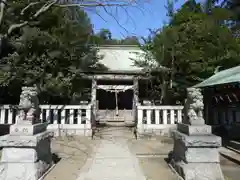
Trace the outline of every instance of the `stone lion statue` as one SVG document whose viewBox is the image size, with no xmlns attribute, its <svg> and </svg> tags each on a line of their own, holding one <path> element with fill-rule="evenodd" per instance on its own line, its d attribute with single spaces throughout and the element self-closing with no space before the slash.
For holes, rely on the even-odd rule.
<svg viewBox="0 0 240 180">
<path fill-rule="evenodd" d="M 18 117 L 18 121 L 29 121 L 33 123 L 35 123 L 35 121 L 39 119 L 40 112 L 39 105 L 39 101 L 37 95 L 38 95 L 36 87 L 22 87 L 22 92 L 20 96 L 19 108 L 20 110 Z"/>
<path fill-rule="evenodd" d="M 205 123 L 203 117 L 203 111 L 204 107 L 203 100 L 203 96 L 200 89 L 196 88 L 188 88 L 187 91 L 187 98 L 185 104 L 185 117 L 187 118 L 187 122 L 193 125 L 201 125 Z"/>
</svg>

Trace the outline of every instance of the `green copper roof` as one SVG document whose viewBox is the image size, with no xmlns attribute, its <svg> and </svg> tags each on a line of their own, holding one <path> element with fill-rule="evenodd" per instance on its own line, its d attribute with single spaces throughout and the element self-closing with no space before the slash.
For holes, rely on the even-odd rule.
<svg viewBox="0 0 240 180">
<path fill-rule="evenodd" d="M 209 78 L 198 84 L 192 87 L 198 88 L 217 85 L 223 84 L 232 83 L 240 82 L 240 66 L 237 66 L 235 67 L 221 71 L 215 74 Z"/>
</svg>

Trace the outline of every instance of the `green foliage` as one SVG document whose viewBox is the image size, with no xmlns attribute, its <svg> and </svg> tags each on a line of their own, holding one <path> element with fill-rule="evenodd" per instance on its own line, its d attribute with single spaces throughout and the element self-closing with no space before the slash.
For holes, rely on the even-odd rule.
<svg viewBox="0 0 240 180">
<path fill-rule="evenodd" d="M 230 18 L 224 19 L 224 21 L 222 21 L 222 24 L 226 24 L 227 26 L 231 28 L 231 29 L 235 35 L 239 36 L 240 28 L 239 24 L 240 22 L 240 1 L 238 0 L 221 0 L 223 1 L 217 0 L 206 0 L 205 2 L 206 12 L 211 13 L 212 10 L 218 8 L 216 7 L 220 7 L 222 9 L 228 10 L 231 14 Z"/>
<path fill-rule="evenodd" d="M 112 36 L 110 30 L 106 29 L 101 29 L 96 35 L 92 36 L 91 41 L 91 43 L 99 45 L 138 45 L 140 44 L 138 38 L 135 36 L 127 36 L 126 38 L 122 39 L 121 40 L 112 38 Z"/>
<path fill-rule="evenodd" d="M 44 96 L 43 99 L 48 99 L 53 96 L 71 99 L 73 94 L 81 94 L 85 86 L 80 82 L 83 82 L 82 73 L 87 71 L 96 70 L 107 70 L 104 66 L 98 63 L 97 50 L 96 48 L 89 44 L 91 37 L 93 34 L 92 26 L 86 13 L 78 8 L 71 7 L 65 8 L 54 7 L 41 16 L 36 20 L 32 21 L 29 25 L 15 32 L 6 40 L 10 47 L 8 54 L 3 54 L 0 63 L 1 68 L 0 73 L 0 84 L 3 86 L 10 86 L 18 84 L 31 86 L 29 85 L 37 84 L 41 92 Z M 27 1 L 12 1 L 11 6 L 7 9 L 4 21 L 4 25 L 1 29 L 2 33 L 4 34 L 10 25 L 26 20 L 32 15 L 31 10 L 23 17 L 15 15 L 13 18 L 12 13 L 20 14 L 20 12 L 26 5 Z M 38 7 L 34 7 L 34 13 Z"/>
<path fill-rule="evenodd" d="M 144 46 L 146 52 L 152 56 L 159 68 L 163 66 L 167 67 L 171 69 L 169 76 L 165 76 L 165 81 L 168 81 L 170 89 L 172 88 L 177 92 L 182 92 L 176 95 L 184 97 L 181 93 L 183 93 L 185 88 L 193 85 L 214 74 L 214 71 L 217 66 L 221 66 L 223 70 L 240 64 L 240 47 L 239 40 L 234 37 L 230 29 L 226 26 L 218 22 L 232 15 L 227 10 L 218 8 L 212 9 L 211 14 L 207 14 L 201 10 L 201 6 L 192 0 L 184 4 L 180 10 L 171 17 L 170 23 L 161 29 L 161 31 L 153 35 Z M 171 81 L 173 86 L 170 86 Z M 221 12 L 224 12 L 224 16 Z"/>
<path fill-rule="evenodd" d="M 8 91 L 14 89 L 20 89 L 24 85 L 30 86 L 36 84 L 41 92 L 41 100 L 47 103 L 55 102 L 55 99 L 60 99 L 68 104 L 70 99 L 82 97 L 89 92 L 86 88 L 88 85 L 82 76 L 86 72 L 108 70 L 105 66 L 99 63 L 99 58 L 97 54 L 98 50 L 94 45 L 119 44 L 139 44 L 136 37 L 128 37 L 123 40 L 112 39 L 110 30 L 102 29 L 98 34 L 94 34 L 90 20 L 85 12 L 76 7 L 64 7 L 53 6 L 39 16 L 35 16 L 46 2 L 45 0 L 35 1 L 37 0 L 17 0 L 19 1 L 8 0 L 8 3 L 4 10 L 4 16 L 0 30 L 0 86 L 0 94 L 2 90 Z M 10 32 L 9 29 L 16 25 L 22 28 L 17 28 Z M 14 97 L 20 96 L 15 94 L 15 92 L 11 92 Z M 28 25 L 20 26 L 26 22 Z"/>
</svg>

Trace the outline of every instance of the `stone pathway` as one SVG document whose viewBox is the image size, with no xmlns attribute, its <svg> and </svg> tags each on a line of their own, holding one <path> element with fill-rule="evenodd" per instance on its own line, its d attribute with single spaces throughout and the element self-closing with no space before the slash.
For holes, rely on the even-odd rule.
<svg viewBox="0 0 240 180">
<path fill-rule="evenodd" d="M 95 135 L 94 141 L 87 137 L 72 137 L 56 139 L 52 142 L 52 151 L 59 156 L 60 160 L 49 174 L 43 180 L 139 180 L 157 180 L 161 179 L 172 180 L 179 180 L 176 174 L 171 171 L 166 161 L 168 154 L 173 149 L 173 144 L 172 139 L 158 136 L 150 139 L 141 139 L 135 140 L 132 132 L 127 128 L 110 128 L 105 128 Z M 228 160 L 221 157 L 221 166 L 226 180 L 238 180 L 239 178 L 240 166 Z"/>
<path fill-rule="evenodd" d="M 104 137 L 99 146 L 96 150 L 94 158 L 88 158 L 86 163 L 81 170 L 77 179 L 78 180 L 147 180 L 143 174 L 139 165 L 138 159 L 131 153 L 128 147 L 127 140 L 124 136 L 124 132 L 119 134 L 119 130 L 117 135 L 114 135 L 114 131 L 112 129 L 111 135 L 102 135 Z"/>
<path fill-rule="evenodd" d="M 44 179 L 45 180 L 74 180 L 78 177 L 79 171 L 84 165 L 89 157 L 92 157 L 93 152 L 96 146 L 97 148 L 98 144 L 98 140 L 91 140 L 91 138 L 85 137 L 74 137 L 72 138 L 65 137 L 61 138 L 55 139 L 52 142 L 52 152 L 56 154 L 59 158 L 53 158 L 60 161 L 56 163 L 56 165 Z"/>
</svg>

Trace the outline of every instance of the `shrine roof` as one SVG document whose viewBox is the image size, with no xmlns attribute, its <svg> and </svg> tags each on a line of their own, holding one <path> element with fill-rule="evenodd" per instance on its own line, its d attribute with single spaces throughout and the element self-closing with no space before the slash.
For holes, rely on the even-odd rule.
<svg viewBox="0 0 240 180">
<path fill-rule="evenodd" d="M 139 46 L 129 45 L 104 45 L 106 46 L 102 46 L 98 47 L 99 51 L 99 55 L 103 57 L 100 59 L 100 63 L 106 66 L 107 67 L 109 71 L 114 72 L 114 71 L 119 72 L 130 72 L 141 73 L 143 70 L 143 68 L 139 67 L 134 64 L 134 60 L 140 60 L 140 61 L 144 60 L 145 54 L 145 53 Z"/>
<path fill-rule="evenodd" d="M 209 78 L 198 84 L 192 87 L 198 88 L 210 86 L 220 85 L 223 84 L 236 83 L 240 82 L 240 66 L 237 66 L 235 67 L 221 71 L 215 74 Z"/>
</svg>

